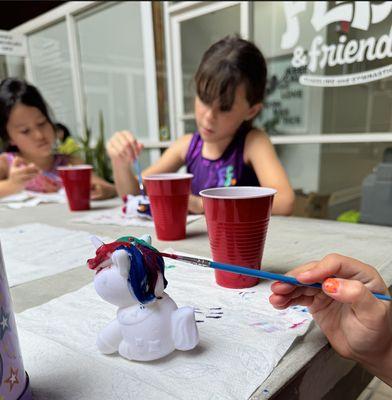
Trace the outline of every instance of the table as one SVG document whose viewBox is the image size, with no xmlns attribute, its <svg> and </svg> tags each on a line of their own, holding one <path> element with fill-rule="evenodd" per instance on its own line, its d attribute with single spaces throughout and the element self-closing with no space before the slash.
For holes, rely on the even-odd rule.
<svg viewBox="0 0 392 400">
<path fill-rule="evenodd" d="M 272 217 L 269 229 L 263 260 L 263 268 L 275 272 L 284 272 L 302 263 L 321 258 L 332 251 L 355 257 L 373 265 L 378 269 L 388 285 L 392 285 L 392 248 L 390 244 L 392 228 L 376 226 L 341 223 L 333 221 L 307 219 L 292 217 Z M 314 325 L 302 340 L 294 345 L 259 389 L 251 396 L 252 400 L 265 398 L 264 388 L 268 386 L 270 399 L 334 399 L 338 398 L 355 399 L 373 377 L 352 361 L 343 359 L 331 348 L 318 328 Z M 4 228 L 27 223 L 39 222 L 70 229 L 88 231 L 96 235 L 116 238 L 126 234 L 138 236 L 148 232 L 152 237 L 154 246 L 161 250 L 170 246 L 176 250 L 210 257 L 206 224 L 203 218 L 187 226 L 187 239 L 176 242 L 163 242 L 156 239 L 153 229 L 75 223 L 70 220 L 76 216 L 63 205 L 49 204 L 36 207 L 16 210 L 0 209 L 0 227 Z M 14 303 L 14 311 L 19 312 L 41 304 L 61 295 L 79 289 L 93 280 L 93 272 L 82 266 L 59 274 L 23 284 L 12 288 L 11 293 Z M 94 207 L 108 208 L 119 204 L 118 199 L 99 203 L 94 203 Z"/>
</svg>

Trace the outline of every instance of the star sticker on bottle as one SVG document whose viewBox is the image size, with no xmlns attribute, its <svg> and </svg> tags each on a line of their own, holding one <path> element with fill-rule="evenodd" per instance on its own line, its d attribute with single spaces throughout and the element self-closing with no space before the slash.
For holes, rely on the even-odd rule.
<svg viewBox="0 0 392 400">
<path fill-rule="evenodd" d="M 9 322 L 9 318 L 10 314 L 5 312 L 3 308 L 4 307 L 1 307 L 0 312 L 0 340 L 2 340 L 6 331 L 9 330 L 10 330 Z"/>
<path fill-rule="evenodd" d="M 11 392 L 13 388 L 13 386 L 18 384 L 19 383 L 18 376 L 18 368 L 17 368 L 14 370 L 11 366 L 10 371 L 10 376 L 3 382 L 10 385 L 9 391 Z"/>
</svg>

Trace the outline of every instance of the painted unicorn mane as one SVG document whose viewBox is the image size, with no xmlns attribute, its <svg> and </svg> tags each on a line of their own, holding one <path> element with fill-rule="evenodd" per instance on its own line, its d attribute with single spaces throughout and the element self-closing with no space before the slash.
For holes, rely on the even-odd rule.
<svg viewBox="0 0 392 400">
<path fill-rule="evenodd" d="M 155 290 L 157 283 L 159 273 L 162 274 L 164 289 L 168 285 L 164 275 L 164 261 L 158 250 L 143 240 L 130 236 L 124 236 L 111 243 L 101 245 L 97 248 L 95 257 L 87 261 L 89 268 L 95 270 L 99 273 L 103 269 L 112 265 L 111 255 L 117 250 L 125 250 L 129 258 L 129 273 L 127 279 L 127 283 L 129 291 L 134 294 L 138 301 L 143 304 L 151 302 L 156 299 Z"/>
</svg>

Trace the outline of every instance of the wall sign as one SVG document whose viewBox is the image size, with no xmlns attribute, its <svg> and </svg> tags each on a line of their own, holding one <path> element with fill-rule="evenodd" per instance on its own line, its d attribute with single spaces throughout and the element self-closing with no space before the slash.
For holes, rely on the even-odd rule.
<svg viewBox="0 0 392 400">
<path fill-rule="evenodd" d="M 5 55 L 20 56 L 25 57 L 27 54 L 26 38 L 22 35 L 17 35 L 4 30 L 0 30 L 0 55 Z"/>
<path fill-rule="evenodd" d="M 307 73 L 300 76 L 299 81 L 302 85 L 315 86 L 344 86 L 360 84 L 392 76 L 392 64 L 379 68 L 358 73 L 334 76 L 312 75 L 318 69 L 323 69 L 327 66 L 331 67 L 339 65 L 346 65 L 358 62 L 380 60 L 392 57 L 392 23 L 389 27 L 389 31 L 378 37 L 370 36 L 364 38 L 347 40 L 347 35 L 340 35 L 338 43 L 330 44 L 324 43 L 324 36 L 316 35 L 313 39 L 309 49 L 305 49 L 301 46 L 296 46 L 300 35 L 300 27 L 298 15 L 307 9 L 309 1 L 284 1 L 284 8 L 286 23 L 286 30 L 282 36 L 281 43 L 281 49 L 287 49 L 294 48 L 291 63 L 294 68 L 306 67 Z M 328 1 L 314 1 L 313 6 L 313 12 L 310 22 L 317 33 L 330 24 L 344 23 L 353 28 L 367 32 L 371 25 L 381 22 L 390 17 L 392 9 L 392 1 L 387 1 L 380 3 L 372 4 L 368 1 L 336 1 L 334 6 L 328 10 Z"/>
<path fill-rule="evenodd" d="M 292 132 L 306 129 L 306 108 L 308 92 L 302 85 L 298 83 L 299 77 L 306 71 L 306 67 L 294 68 L 290 63 L 290 58 L 286 56 L 280 57 L 270 61 L 268 65 L 268 80 L 262 116 L 262 123 L 265 129 L 270 133 L 284 132 L 288 131 Z"/>
</svg>

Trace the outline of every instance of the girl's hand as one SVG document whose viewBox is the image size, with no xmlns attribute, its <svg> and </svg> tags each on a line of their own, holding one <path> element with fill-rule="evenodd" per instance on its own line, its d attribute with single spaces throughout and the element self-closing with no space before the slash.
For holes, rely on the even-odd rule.
<svg viewBox="0 0 392 400">
<path fill-rule="evenodd" d="M 204 213 L 204 209 L 201 197 L 191 194 L 189 198 L 188 209 L 189 212 L 193 214 L 202 214 Z"/>
<path fill-rule="evenodd" d="M 39 174 L 40 172 L 39 168 L 32 163 L 28 164 L 21 158 L 16 156 L 13 160 L 9 171 L 9 175 L 8 179 L 13 186 L 21 190 L 25 187 L 28 182 Z"/>
<path fill-rule="evenodd" d="M 353 359 L 362 363 L 377 374 L 377 369 L 388 364 L 391 376 L 387 378 L 382 373 L 378 374 L 382 379 L 392 379 L 392 367 L 387 359 L 391 359 L 392 353 L 392 310 L 391 303 L 377 299 L 371 292 L 388 293 L 387 288 L 381 277 L 374 268 L 355 259 L 336 254 L 330 254 L 320 261 L 310 263 L 297 268 L 288 273 L 303 283 L 323 282 L 322 291 L 313 288 L 299 287 L 283 283 L 275 283 L 271 286 L 273 293 L 270 297 L 270 302 L 275 308 L 283 309 L 296 304 L 307 306 L 312 314 L 314 319 L 324 333 L 335 350 L 343 357 Z"/>
<path fill-rule="evenodd" d="M 143 148 L 143 145 L 137 141 L 133 134 L 127 131 L 120 131 L 115 133 L 107 143 L 107 152 L 113 163 L 118 163 L 127 165 L 134 162 L 139 156 Z"/>
<path fill-rule="evenodd" d="M 102 200 L 109 199 L 114 197 L 118 194 L 113 186 L 105 182 L 101 183 L 102 182 L 93 182 L 91 186 L 90 196 L 91 200 Z"/>
</svg>

